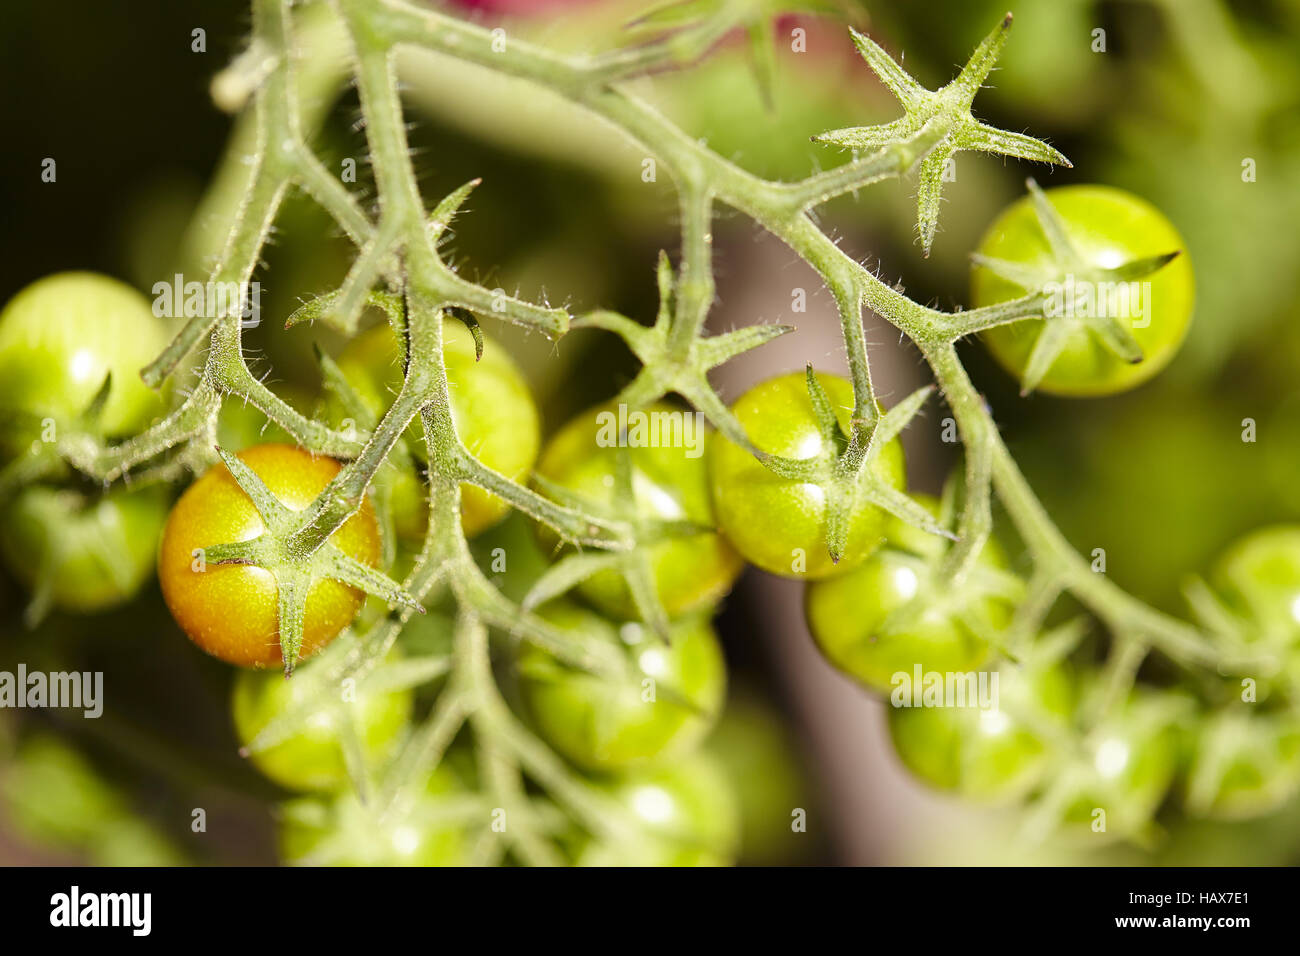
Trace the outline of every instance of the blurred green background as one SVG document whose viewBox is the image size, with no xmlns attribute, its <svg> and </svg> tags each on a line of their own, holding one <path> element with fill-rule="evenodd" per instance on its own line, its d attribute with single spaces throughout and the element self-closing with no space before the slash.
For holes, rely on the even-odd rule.
<svg viewBox="0 0 1300 956">
<path fill-rule="evenodd" d="M 952 309 L 968 303 L 969 253 L 1000 208 L 1020 195 L 1030 173 L 1045 186 L 1098 181 L 1135 191 L 1161 208 L 1185 236 L 1196 269 L 1198 304 L 1190 338 L 1166 374 L 1129 395 L 1100 400 L 1018 399 L 1015 386 L 973 342 L 962 353 L 1028 477 L 1068 538 L 1083 551 L 1105 547 L 1111 578 L 1137 595 L 1181 614 L 1180 584 L 1243 531 L 1300 516 L 1300 4 L 1296 0 L 1112 2 L 1017 0 L 1011 41 L 975 111 L 993 125 L 1046 137 L 1074 161 L 1073 170 L 1049 170 L 962 153 L 930 259 L 922 259 L 914 235 L 914 181 L 886 182 L 821 210 L 822 223 L 919 300 Z M 1 163 L 0 301 L 42 274 L 84 268 L 115 275 L 144 289 L 211 252 L 211 221 L 193 219 L 233 126 L 209 101 L 208 80 L 238 49 L 249 15 L 237 0 L 135 0 L 128 9 L 91 0 L 8 3 L 0 50 L 0 87 L 10 114 Z M 476 175 L 485 178 L 456 227 L 452 256 L 480 280 L 582 310 L 600 305 L 647 319 L 655 309 L 652 266 L 658 248 L 677 249 L 671 184 L 642 184 L 634 154 L 605 128 L 568 108 L 437 57 L 405 61 L 412 133 L 427 197 L 436 198 Z M 104 669 L 106 682 L 138 689 L 98 722 L 0 712 L 0 749 L 41 732 L 72 741 L 92 763 L 78 768 L 39 750 L 10 768 L 9 779 L 74 781 L 93 772 L 160 834 L 156 853 L 219 862 L 269 862 L 267 803 L 274 790 L 236 758 L 225 706 L 228 671 L 192 652 L 151 590 L 123 612 L 89 620 L 56 616 L 32 633 L 20 628 L 21 591 L 0 577 L 0 667 Z M 896 105 L 855 56 L 839 24 L 781 20 L 773 109 L 764 107 L 740 41 L 726 43 L 700 67 L 636 84 L 637 89 L 718 152 L 763 175 L 792 180 L 843 158 L 808 141 L 817 131 L 894 119 Z M 262 272 L 264 324 L 246 337 L 256 367 L 289 397 L 315 394 L 312 335 L 337 348 L 328 333 L 282 333 L 280 321 L 303 297 L 338 286 L 352 251 L 321 212 L 299 196 L 284 210 Z M 856 3 L 850 14 L 930 88 L 943 84 L 1009 5 L 1003 0 Z M 558 346 L 494 327 L 529 372 L 549 432 L 578 408 L 611 394 L 635 371 L 631 358 L 610 338 L 580 333 Z M 608 48 L 636 4 L 591 2 L 510 21 L 510 30 L 568 50 Z M 771 660 L 744 638 L 758 624 L 733 600 L 721 620 L 735 681 L 756 689 L 768 712 L 792 712 Z M 1187 834 L 1225 863 L 1295 856 L 1294 808 L 1274 822 Z M 24 812 L 19 792 L 0 843 L 0 863 L 48 858 L 51 846 L 74 858 L 119 859 L 87 837 L 56 833 Z M 313 143 L 331 168 L 365 153 L 353 91 L 341 91 Z M 195 795 L 240 838 L 183 850 Z M 742 261 L 756 227 L 725 212 L 716 243 L 723 271 Z M 785 40 L 794 25 L 808 29 L 808 52 L 794 54 Z M 78 818 L 127 813 L 117 805 L 75 810 Z M 39 181 L 43 158 L 57 159 L 57 183 Z M 885 343 L 877 362 L 916 361 Z M 825 841 L 809 858 L 836 862 L 838 848 Z M 1167 858 L 1185 860 L 1190 844 L 1173 840 Z M 206 52 L 192 51 L 193 29 L 205 30 Z M 1256 423 L 1256 441 L 1242 441 L 1244 419 Z M 358 188 L 370 199 L 363 161 Z"/>
</svg>

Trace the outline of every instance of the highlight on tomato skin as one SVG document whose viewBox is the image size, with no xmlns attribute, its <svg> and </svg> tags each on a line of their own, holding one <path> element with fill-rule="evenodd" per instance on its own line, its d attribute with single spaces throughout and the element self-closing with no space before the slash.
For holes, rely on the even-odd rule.
<svg viewBox="0 0 1300 956">
<path fill-rule="evenodd" d="M 989 329 L 981 336 L 996 360 L 1017 378 L 1041 374 L 1027 389 L 1076 398 L 1116 394 L 1137 387 L 1160 373 L 1174 358 L 1189 330 L 1195 299 L 1193 267 L 1184 238 L 1162 212 L 1146 200 L 1118 188 L 1096 185 L 1072 185 L 1036 192 L 1047 205 L 1036 208 L 1035 194 L 1010 204 L 991 225 L 979 245 L 972 276 L 972 302 L 975 307 L 989 306 L 1047 288 L 1051 314 L 1047 319 L 1015 322 Z M 1066 323 L 1069 327 L 1047 369 L 1029 371 L 1036 348 L 1041 348 L 1048 326 Z M 1167 256 L 1174 257 L 1155 268 L 1130 277 L 1117 271 L 1129 263 Z M 1116 322 L 1133 354 L 1117 354 L 1101 323 Z M 998 264 L 1004 262 L 1033 276 L 1033 288 L 1025 288 Z M 1053 217 L 1069 248 L 1058 248 L 1062 240 L 1049 240 L 1043 216 Z"/>
<path fill-rule="evenodd" d="M 202 551 L 215 545 L 252 540 L 266 529 L 253 503 L 221 463 L 196 480 L 177 501 L 168 518 L 159 550 L 158 567 L 164 600 L 183 631 L 203 651 L 240 667 L 264 668 L 284 666 L 280 646 L 278 591 L 273 575 L 264 568 L 248 565 L 212 565 L 205 562 Z M 238 454 L 281 503 L 296 511 L 306 508 L 340 471 L 340 462 L 290 445 L 265 444 L 250 447 Z M 300 659 L 305 659 L 334 638 L 350 623 L 362 605 L 364 595 L 356 589 L 332 580 L 317 580 L 307 598 Z M 344 552 L 366 565 L 377 566 L 381 553 L 380 532 L 371 504 L 367 501 L 328 539 Z"/>
<path fill-rule="evenodd" d="M 146 296 L 120 280 L 92 272 L 60 272 L 32 282 L 11 298 L 0 312 L 0 412 L 5 427 L 0 432 L 0 461 L 26 452 L 29 441 L 48 442 L 50 426 L 63 430 L 90 426 L 105 437 L 123 437 L 142 430 L 166 410 L 165 396 L 148 388 L 140 379 L 139 370 L 154 359 L 168 343 L 171 331 L 164 320 L 155 315 Z M 110 386 L 93 423 L 80 421 L 107 380 Z"/>
<path fill-rule="evenodd" d="M 549 438 L 535 467 L 536 478 L 575 496 L 593 510 L 629 520 L 693 523 L 700 532 L 667 536 L 644 549 L 656 596 L 669 616 L 680 617 L 712 606 L 728 593 L 745 564 L 725 537 L 711 529 L 717 526 L 708 477 L 708 447 L 719 439 L 695 415 L 662 401 L 632 412 L 609 402 L 580 412 Z M 611 618 L 633 620 L 639 616 L 627 583 L 613 568 L 586 577 L 575 589 L 582 597 Z M 668 442 L 631 438 L 622 447 L 613 433 L 620 413 L 641 423 L 684 423 L 693 426 Z M 619 502 L 615 478 L 622 463 L 630 471 L 631 502 Z M 537 528 L 544 546 L 553 551 L 559 542 L 548 528 Z"/>
<path fill-rule="evenodd" d="M 810 581 L 845 573 L 865 560 L 883 540 L 888 514 L 874 504 L 861 500 L 850 515 L 845 553 L 835 562 L 827 550 L 827 492 L 815 483 L 778 477 L 746 450 L 720 436 L 710 444 L 709 467 L 714 506 L 722 533 L 749 563 L 778 576 Z M 795 459 L 809 459 L 831 453 L 819 429 L 804 373 L 788 373 L 762 382 L 738 398 L 731 409 L 757 448 L 765 453 Z M 875 479 L 897 490 L 905 486 L 906 472 L 901 442 L 894 438 L 867 467 Z M 839 376 L 819 372 L 816 377 L 835 410 L 841 429 L 847 431 L 854 402 L 851 383 Z"/>
<path fill-rule="evenodd" d="M 535 648 L 523 648 L 517 666 L 522 710 L 528 715 L 540 736 L 575 765 L 599 773 L 647 768 L 669 762 L 695 749 L 716 722 L 725 697 L 726 671 L 719 639 L 706 618 L 698 614 L 677 621 L 666 642 L 643 624 L 609 622 L 596 612 L 561 599 L 541 608 L 542 617 L 564 630 L 617 639 L 627 654 L 628 668 L 623 678 L 612 680 L 584 673 Z"/>
</svg>

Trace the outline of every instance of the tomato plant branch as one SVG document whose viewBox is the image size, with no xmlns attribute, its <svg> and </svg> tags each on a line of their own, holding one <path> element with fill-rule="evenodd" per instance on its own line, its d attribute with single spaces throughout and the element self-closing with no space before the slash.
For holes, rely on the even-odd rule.
<svg viewBox="0 0 1300 956">
<path fill-rule="evenodd" d="M 297 85 L 294 27 L 323 6 L 278 0 L 253 0 L 253 37 L 215 92 L 231 107 L 251 96 L 251 150 L 228 154 L 222 176 L 241 163 L 249 169 L 211 280 L 247 289 L 288 188 L 299 185 L 325 210 L 360 250 L 341 288 L 309 314 L 353 331 L 363 309 L 379 293 L 399 304 L 405 376 L 397 397 L 372 430 L 358 436 L 340 434 L 297 412 L 257 379 L 242 353 L 241 316 L 233 311 L 191 318 L 142 376 L 156 388 L 206 339 L 209 347 L 197 384 L 177 409 L 143 433 L 113 446 L 79 433 L 61 437 L 56 452 L 76 469 L 111 482 L 146 464 L 160 478 L 174 465 L 205 465 L 220 403 L 231 395 L 253 404 L 306 448 L 348 461 L 308 510 L 282 518 L 286 592 L 301 584 L 289 565 L 309 562 L 362 503 L 381 467 L 417 417 L 424 425 L 428 455 L 429 521 L 421 554 L 401 585 L 370 580 L 381 593 L 409 598 L 360 635 L 341 638 L 338 656 L 321 672 L 331 679 L 365 676 L 388 652 L 418 603 L 445 585 L 458 603 L 457 656 L 433 715 L 407 749 L 387 796 L 408 797 L 414 779 L 437 763 L 464 723 L 475 730 L 484 782 L 507 816 L 506 840 L 519 859 L 546 864 L 559 858 L 521 781 L 527 774 L 596 834 L 618 839 L 631 831 L 623 815 L 513 716 L 491 674 L 488 627 L 535 644 L 573 665 L 600 674 L 622 674 L 627 662 L 616 648 L 559 629 L 510 601 L 488 580 L 471 555 L 460 521 L 461 483 L 475 484 L 550 527 L 567 541 L 626 553 L 642 542 L 631 523 L 552 500 L 488 468 L 469 453 L 455 430 L 443 353 L 442 321 L 451 307 L 492 315 L 555 338 L 569 329 L 568 311 L 523 301 L 465 280 L 439 256 L 438 240 L 474 182 L 449 195 L 429 216 L 412 165 L 394 62 L 394 47 L 414 45 L 547 87 L 620 130 L 674 179 L 681 213 L 682 251 L 675 282 L 665 259 L 660 268 L 661 316 L 650 329 L 611 313 L 590 313 L 582 322 L 623 336 L 644 367 L 619 398 L 637 406 L 676 391 L 735 443 L 756 452 L 744 430 L 708 382 L 709 369 L 786 331 L 783 327 L 706 336 L 704 327 L 715 296 L 712 244 L 715 205 L 722 204 L 750 217 L 814 268 L 836 300 L 856 404 L 835 473 L 839 487 L 852 488 L 878 446 L 917 413 L 925 395 L 913 396 L 886 413 L 874 396 L 861 309 L 868 306 L 919 347 L 951 409 L 966 451 L 964 503 L 943 569 L 954 582 L 971 573 L 992 529 L 992 496 L 995 491 L 1034 559 L 1034 575 L 1009 650 L 1022 650 L 1062 592 L 1075 595 L 1114 634 L 1115 687 L 1129 680 L 1149 645 L 1188 665 L 1230 667 L 1222 649 L 1199 629 L 1144 605 L 1087 564 L 1062 535 L 1023 477 L 957 355 L 958 339 L 1018 320 L 1047 318 L 1041 293 L 969 312 L 945 313 L 914 302 L 840 247 L 810 216 L 817 205 L 919 167 L 918 232 L 927 254 L 937 224 L 943 165 L 963 148 L 1061 164 L 1069 162 L 1045 143 L 978 123 L 969 109 L 1006 38 L 1010 17 L 994 28 L 951 84 L 926 91 L 868 37 L 852 35 L 865 60 L 899 100 L 904 117 L 881 126 L 830 131 L 816 139 L 863 153 L 841 166 L 790 183 L 761 178 L 720 156 L 619 84 L 627 78 L 692 63 L 741 20 L 730 10 L 633 49 L 570 57 L 512 37 L 502 45 L 489 29 L 401 0 L 334 0 L 358 89 L 378 195 L 376 221 L 305 145 L 320 108 L 305 109 Z M 306 707 L 280 715 L 254 743 L 285 733 Z M 803 466 L 758 455 L 774 472 Z M 328 85 L 333 74 L 323 68 L 312 84 Z M 301 601 L 281 601 L 289 614 L 301 613 Z M 169 462 L 155 460 L 181 445 Z"/>
</svg>

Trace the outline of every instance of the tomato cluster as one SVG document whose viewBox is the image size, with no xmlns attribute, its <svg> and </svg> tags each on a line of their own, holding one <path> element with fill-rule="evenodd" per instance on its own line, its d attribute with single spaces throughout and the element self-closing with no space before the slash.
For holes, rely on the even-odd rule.
<svg viewBox="0 0 1300 956">
<path fill-rule="evenodd" d="M 506 694 L 513 711 L 634 829 L 625 841 L 567 829 L 556 840 L 574 862 L 589 865 L 708 865 L 735 862 L 756 803 L 707 746 L 728 694 L 723 648 L 709 621 L 746 564 L 805 583 L 807 629 L 827 661 L 891 705 L 888 732 L 902 764 L 925 783 L 978 801 L 1034 801 L 1039 817 L 1066 831 L 1141 837 L 1173 793 L 1192 814 L 1236 818 L 1267 812 L 1300 791 L 1300 528 L 1276 528 L 1251 536 L 1225 552 L 1197 609 L 1221 639 L 1261 651 L 1272 664 L 1257 676 L 1257 708 L 1225 680 L 1197 697 L 1143 684 L 1094 715 L 1087 706 L 1109 691 L 1096 665 L 1057 641 L 1016 632 L 1016 611 L 1026 588 L 996 537 L 968 556 L 955 544 L 956 481 L 941 500 L 907 492 L 906 462 L 896 436 L 863 453 L 853 386 L 841 376 L 810 372 L 776 376 L 744 393 L 730 409 L 747 443 L 709 432 L 690 411 L 660 401 L 642 409 L 605 404 L 576 415 L 542 446 L 539 413 L 523 376 L 505 351 L 447 315 L 441 331 L 452 418 L 463 446 L 486 466 L 562 505 L 633 531 L 630 547 L 595 559 L 535 521 L 539 557 L 537 626 L 621 663 L 612 673 L 584 670 L 531 643 L 519 644 Z M 273 530 L 248 490 L 253 480 L 290 513 L 312 508 L 344 465 L 296 446 L 252 411 L 229 403 L 220 414 L 221 443 L 239 454 L 199 476 L 170 507 L 165 487 L 92 489 L 75 480 L 54 450 L 64 434 L 113 439 L 139 432 L 168 407 L 136 374 L 164 346 L 167 332 L 138 293 L 97 275 L 67 274 L 36 282 L 0 312 L 0 446 L 7 466 L 31 456 L 41 477 L 5 501 L 0 556 L 35 593 L 34 607 L 90 613 L 131 600 L 155 568 L 174 620 L 201 650 L 245 669 L 236 676 L 231 706 L 236 733 L 258 771 L 297 796 L 281 809 L 281 851 L 286 862 L 364 865 L 463 864 L 475 851 L 467 822 L 483 812 L 461 742 L 403 801 L 377 808 L 360 794 L 400 766 L 421 701 L 408 683 L 383 680 L 415 643 L 409 632 L 359 687 L 340 680 L 328 661 L 309 661 L 291 681 L 256 669 L 280 666 L 284 584 L 257 561 L 206 561 L 209 550 L 260 540 Z M 1035 194 L 1007 210 L 987 234 L 974 277 L 976 306 L 1021 297 L 1068 276 L 1092 282 L 1149 273 L 1147 299 L 1112 317 L 1050 315 L 989 330 L 984 337 L 1000 362 L 1042 390 L 1073 395 L 1109 393 L 1140 384 L 1171 359 L 1191 317 L 1191 272 L 1178 235 L 1156 210 L 1114 189 L 1074 187 Z M 366 569 L 413 560 L 429 523 L 426 446 L 417 420 L 392 452 L 360 506 L 328 538 L 333 550 Z M 342 378 L 315 402 L 314 417 L 338 429 L 375 426 L 404 383 L 400 334 L 386 323 L 359 334 L 334 359 Z M 303 591 L 301 659 L 320 652 L 355 620 L 365 600 L 357 588 L 324 576 Z M 473 486 L 462 489 L 462 534 L 480 535 L 505 517 L 506 503 Z M 981 677 L 995 690 L 993 701 L 947 701 L 955 678 Z M 577 573 L 553 589 L 560 561 Z"/>
<path fill-rule="evenodd" d="M 52 608 L 87 614 L 115 607 L 134 597 L 153 575 L 155 545 L 168 509 L 167 494 L 158 488 L 101 490 L 67 481 L 56 452 L 59 442 L 80 432 L 101 439 L 119 438 L 141 431 L 166 410 L 165 397 L 146 388 L 137 373 L 167 345 L 168 329 L 142 294 L 116 280 L 90 273 L 72 272 L 49 276 L 24 288 L 0 311 L 0 467 L 31 471 L 52 482 L 28 485 L 0 503 L 0 553 L 9 567 L 33 591 L 29 622 Z"/>
</svg>

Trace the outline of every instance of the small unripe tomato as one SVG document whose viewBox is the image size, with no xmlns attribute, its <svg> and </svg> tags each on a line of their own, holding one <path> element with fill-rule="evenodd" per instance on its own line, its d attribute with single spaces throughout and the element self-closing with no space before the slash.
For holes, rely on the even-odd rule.
<svg viewBox="0 0 1300 956">
<path fill-rule="evenodd" d="M 1125 191 L 1106 186 L 1078 185 L 1044 191 L 1080 261 L 1061 261 L 1055 256 L 1029 196 L 1010 205 L 989 229 L 977 249 L 981 255 L 1031 269 L 1052 286 L 1056 312 L 1045 321 L 1070 323 L 1067 342 L 1037 386 L 1043 392 L 1069 396 L 1107 395 L 1131 389 L 1153 377 L 1172 361 L 1188 330 L 1194 305 L 1194 278 L 1185 242 L 1169 220 L 1151 204 Z M 1026 320 L 992 328 L 980 334 L 998 362 L 1016 377 L 1023 377 L 1044 321 Z M 1140 361 L 1129 363 L 1107 347 L 1084 322 L 1105 310 L 1124 325 L 1142 351 Z M 1025 296 L 1040 289 L 1027 289 L 982 267 L 973 270 L 973 305 L 983 307 Z M 1155 271 L 1122 285 L 1106 272 L 1130 262 L 1175 252 L 1181 254 Z"/>
<path fill-rule="evenodd" d="M 1069 732 L 1073 700 L 1071 681 L 1061 667 L 1003 664 L 998 670 L 997 700 L 994 707 L 982 708 L 973 700 L 965 706 L 892 706 L 889 715 L 892 744 L 905 766 L 921 780 L 939 789 L 952 791 L 976 801 L 999 802 L 1019 799 L 1041 782 L 1057 755 L 1053 740 L 1041 731 L 1052 727 L 1063 735 Z"/>
<path fill-rule="evenodd" d="M 1287 712 L 1257 713 L 1253 703 L 1237 711 L 1223 711 L 1209 717 L 1196 728 L 1187 786 L 1187 808 L 1193 815 L 1218 819 L 1237 820 L 1260 816 L 1278 809 L 1300 791 L 1300 720 Z"/>
<path fill-rule="evenodd" d="M 438 867 L 466 865 L 467 837 L 459 825 L 438 815 L 447 802 L 465 794 L 454 774 L 445 766 L 440 766 L 430 777 L 424 789 L 397 814 L 390 817 L 383 812 L 385 808 L 372 803 L 363 805 L 352 791 L 344 791 L 331 800 L 315 797 L 289 802 L 280 808 L 279 845 L 282 862 L 291 865 Z"/>
<path fill-rule="evenodd" d="M 1258 530 L 1234 543 L 1217 561 L 1212 579 L 1228 605 L 1260 630 L 1257 636 L 1283 647 L 1300 647 L 1300 525 L 1281 525 Z"/>
<path fill-rule="evenodd" d="M 362 681 L 348 700 L 343 699 L 343 687 L 318 688 L 308 673 L 299 672 L 290 680 L 277 673 L 244 671 L 236 678 L 232 698 L 232 716 L 240 744 L 247 746 L 272 720 L 291 707 L 308 702 L 308 695 L 318 691 L 328 695 L 303 718 L 300 732 L 264 750 L 252 752 L 248 758 L 265 776 L 290 789 L 327 791 L 347 786 L 349 779 L 343 751 L 344 721 L 352 720 L 366 768 L 379 768 L 392 754 L 410 719 L 414 699 L 411 689 L 373 692 Z"/>
<path fill-rule="evenodd" d="M 956 589 L 946 587 L 939 577 L 943 540 L 891 518 L 891 542 L 849 573 L 808 585 L 804 595 L 808 626 L 820 649 L 835 666 L 880 694 L 890 694 L 900 673 L 911 680 L 917 667 L 924 673 L 972 672 L 989 658 L 993 633 L 1009 625 L 1013 609 L 1010 601 L 990 590 L 978 571 L 1003 571 L 1007 565 L 998 544 L 990 538 L 977 560 L 977 568 Z M 888 633 L 881 631 L 892 614 L 915 600 L 921 600 L 916 615 Z M 934 511 L 938 506 L 929 498 L 920 500 Z"/>
<path fill-rule="evenodd" d="M 720 437 L 711 444 L 709 460 L 713 501 L 717 519 L 725 536 L 747 561 L 773 574 L 810 581 L 844 572 L 861 563 L 882 542 L 887 513 L 864 501 L 852 513 L 845 550 L 838 564 L 831 561 L 826 542 L 826 494 L 819 485 L 783 478 L 770 471 L 749 452 Z M 807 459 L 829 452 L 818 425 L 804 373 L 792 373 L 764 381 L 740 397 L 732 409 L 757 449 L 784 458 Z M 817 377 L 836 412 L 841 428 L 848 434 L 854 401 L 851 383 L 840 377 L 820 372 Z M 876 477 L 899 489 L 906 483 L 902 446 L 896 439 L 885 446 L 870 466 Z"/>
<path fill-rule="evenodd" d="M 1187 720 L 1191 702 L 1170 692 L 1139 689 L 1112 711 L 1086 737 L 1086 748 L 1079 758 L 1060 771 L 1070 782 L 1068 797 L 1060 803 L 1062 834 L 1082 839 L 1103 841 L 1139 836 L 1148 828 L 1171 786 L 1178 767 L 1180 722 Z"/>
<path fill-rule="evenodd" d="M 157 565 L 163 596 L 175 620 L 198 647 L 228 663 L 248 667 L 276 667 L 282 664 L 278 618 L 278 591 L 273 575 L 266 569 L 249 565 L 209 565 L 203 557 L 203 549 L 226 543 L 246 541 L 263 534 L 266 529 L 257 510 L 223 464 L 217 464 L 190 486 L 173 507 L 163 534 Z M 341 470 L 339 462 L 290 445 L 266 444 L 253 446 L 239 453 L 239 458 L 255 472 L 278 500 L 293 510 L 304 510 Z M 353 619 L 365 596 L 359 590 L 331 580 L 317 581 L 307 598 L 300 661 L 333 639 Z M 364 564 L 377 565 L 381 553 L 379 529 L 369 500 L 328 539 L 339 549 Z"/>
<path fill-rule="evenodd" d="M 606 404 L 578 414 L 549 441 L 538 464 L 537 473 L 587 501 L 596 515 L 612 505 L 619 454 L 627 454 L 630 466 L 633 504 L 637 517 L 644 520 L 689 521 L 708 529 L 715 525 L 704 449 L 712 438 L 696 414 L 658 403 L 639 411 Z M 668 615 L 674 616 L 711 605 L 725 595 L 744 565 L 739 556 L 721 535 L 706 531 L 698 534 L 668 537 L 648 547 L 648 557 L 658 597 Z M 635 618 L 638 614 L 624 579 L 614 570 L 603 570 L 582 581 L 576 590 L 603 612 L 621 618 Z M 619 447 L 619 415 L 630 423 L 625 447 Z M 649 423 L 684 423 L 679 431 L 664 424 L 655 440 Z M 553 546 L 556 538 L 543 528 L 544 542 Z M 632 430 L 641 426 L 644 435 Z"/>
<path fill-rule="evenodd" d="M 161 353 L 170 338 L 166 322 L 154 314 L 148 300 L 136 290 L 111 278 L 86 271 L 54 274 L 30 284 L 13 297 L 0 314 L 0 412 L 21 412 L 38 420 L 49 417 L 59 428 L 76 421 L 92 402 L 110 373 L 113 381 L 97 422 L 98 433 L 111 438 L 137 432 L 165 410 L 162 398 L 142 382 L 139 371 Z M 8 444 L 11 449 L 34 436 L 13 434 Z"/>
<path fill-rule="evenodd" d="M 737 796 L 729 780 L 713 757 L 698 751 L 668 766 L 617 776 L 597 784 L 644 828 L 634 838 L 616 843 L 593 839 L 580 852 L 577 863 L 581 866 L 726 866 L 734 863 L 740 843 L 740 816 Z"/>
<path fill-rule="evenodd" d="M 486 466 L 516 481 L 526 480 L 536 459 L 540 442 L 540 424 L 535 402 L 524 377 L 503 346 L 487 338 L 481 359 L 476 360 L 474 338 L 459 320 L 443 318 L 443 349 L 453 422 L 465 447 Z M 335 361 L 362 400 L 379 416 L 390 406 L 403 383 L 396 338 L 388 324 L 378 325 L 356 336 Z M 471 536 L 498 522 L 508 510 L 507 504 L 477 486 L 462 486 L 462 528 Z M 416 421 L 408 432 L 416 458 L 426 459 L 423 425 Z M 329 414 L 338 421 L 343 413 L 333 402 Z"/>
<path fill-rule="evenodd" d="M 570 668 L 544 652 L 528 646 L 522 653 L 518 668 L 521 694 L 539 732 L 556 750 L 583 768 L 608 771 L 634 768 L 668 760 L 693 748 L 710 729 L 721 707 L 725 692 L 725 670 L 720 646 L 706 618 L 696 616 L 676 622 L 666 644 L 640 623 L 627 623 L 618 627 L 618 638 L 625 644 L 631 667 L 626 679 L 614 680 Z M 543 610 L 543 616 L 564 630 L 611 634 L 612 626 L 593 612 L 567 602 L 554 602 Z"/>
<path fill-rule="evenodd" d="M 118 487 L 102 495 L 88 498 L 73 490 L 30 485 L 3 506 L 3 527 L 0 531 L 0 552 L 11 571 L 30 589 L 38 593 L 46 586 L 55 607 L 77 613 L 94 613 L 124 604 L 136 595 L 152 576 L 157 542 L 167 514 L 167 491 L 155 486 L 132 491 Z"/>
</svg>

